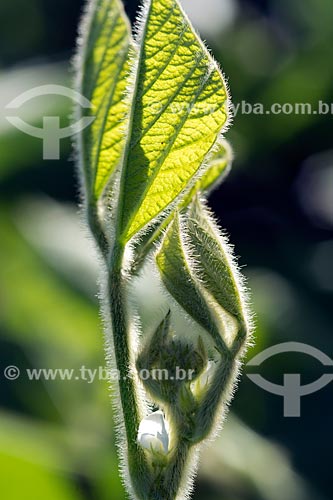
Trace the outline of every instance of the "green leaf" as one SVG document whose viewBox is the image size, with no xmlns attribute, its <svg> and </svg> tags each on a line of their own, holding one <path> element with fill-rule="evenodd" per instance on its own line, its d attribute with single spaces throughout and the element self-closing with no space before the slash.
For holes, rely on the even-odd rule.
<svg viewBox="0 0 333 500">
<path fill-rule="evenodd" d="M 208 332 L 212 335 L 218 348 L 223 351 L 227 350 L 212 313 L 212 308 L 208 305 L 200 287 L 200 283 L 196 278 L 189 264 L 190 260 L 184 239 L 184 225 L 181 225 L 181 221 L 178 214 L 176 214 L 165 235 L 161 247 L 156 256 L 156 261 L 164 284 L 169 293 L 190 316 L 193 319 Z"/>
<path fill-rule="evenodd" d="M 132 105 L 122 175 L 118 217 L 118 232 L 123 242 L 127 242 L 130 238 L 161 214 L 187 188 L 190 181 L 200 172 L 209 152 L 219 137 L 227 121 L 228 109 L 228 99 L 227 90 L 221 73 L 217 65 L 195 32 L 182 10 L 177 0 L 151 0 L 148 4 L 144 22 L 139 31 L 140 52 L 137 64 L 132 99 Z"/>
<path fill-rule="evenodd" d="M 238 351 L 249 333 L 249 326 L 243 281 L 234 263 L 230 248 L 199 201 L 195 200 L 185 220 L 180 220 L 178 214 L 167 231 L 156 257 L 157 264 L 160 271 L 163 283 L 171 295 L 189 315 L 211 334 L 219 350 L 226 350 L 226 345 Z"/>
<path fill-rule="evenodd" d="M 237 319 L 239 323 L 241 336 L 245 336 L 248 332 L 248 324 L 245 295 L 243 283 L 244 279 L 241 276 L 235 264 L 231 250 L 226 240 L 220 233 L 208 211 L 196 197 L 191 207 L 188 216 L 187 224 L 189 244 L 195 249 L 196 261 L 196 268 L 198 271 L 199 277 L 204 283 L 206 288 L 220 306 Z"/>
<path fill-rule="evenodd" d="M 203 193 L 211 191 L 225 179 L 230 170 L 232 159 L 232 151 L 230 146 L 227 141 L 223 140 L 213 152 L 208 163 L 207 171 L 180 199 L 177 207 L 179 211 L 186 209 L 193 199 L 199 193 Z M 139 271 L 147 255 L 155 246 L 156 241 L 160 238 L 163 233 L 173 219 L 174 215 L 172 212 L 162 222 L 158 221 L 150 227 L 148 231 L 141 237 L 139 242 L 135 249 L 135 260 L 133 266 L 135 273 Z"/>
<path fill-rule="evenodd" d="M 198 180 L 190 191 L 189 195 L 185 197 L 184 201 L 182 202 L 182 206 L 187 206 L 195 195 L 199 192 L 208 193 L 217 187 L 225 178 L 230 171 L 233 153 L 231 147 L 227 141 L 223 140 L 211 154 L 209 158 L 207 170 L 202 177 Z"/>
<path fill-rule="evenodd" d="M 83 59 L 81 63 L 79 90 L 92 104 L 91 114 L 96 117 L 92 125 L 85 129 L 82 135 L 83 151 L 83 165 L 89 198 L 98 199 L 101 195 L 111 176 L 121 161 L 125 144 L 124 130 L 129 110 L 129 104 L 125 94 L 128 83 L 127 78 L 129 71 L 129 56 L 132 45 L 131 29 L 120 0 L 98 0 L 90 3 L 88 12 L 82 26 Z"/>
</svg>

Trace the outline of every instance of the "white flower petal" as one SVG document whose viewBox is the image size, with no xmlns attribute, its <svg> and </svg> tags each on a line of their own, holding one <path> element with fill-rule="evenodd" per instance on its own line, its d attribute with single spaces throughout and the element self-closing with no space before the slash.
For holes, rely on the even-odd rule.
<svg viewBox="0 0 333 500">
<path fill-rule="evenodd" d="M 167 430 L 166 425 L 165 419 L 162 411 L 157 411 L 152 413 L 143 419 L 140 424 L 138 434 L 138 442 L 146 449 L 151 449 L 158 452 L 167 454 L 169 449 L 169 435 Z"/>
</svg>

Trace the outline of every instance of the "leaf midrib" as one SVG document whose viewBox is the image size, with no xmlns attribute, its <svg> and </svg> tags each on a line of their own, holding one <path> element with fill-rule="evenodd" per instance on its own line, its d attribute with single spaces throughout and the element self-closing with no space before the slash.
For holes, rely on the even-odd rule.
<svg viewBox="0 0 333 500">
<path fill-rule="evenodd" d="M 137 61 L 136 71 L 134 83 L 132 90 L 132 101 L 130 107 L 130 111 L 128 119 L 127 137 L 122 160 L 120 163 L 121 170 L 117 206 L 118 208 L 115 219 L 115 244 L 120 244 L 122 247 L 126 242 L 122 241 L 124 236 L 120 234 L 122 225 L 124 202 L 124 190 L 127 170 L 126 168 L 129 158 L 131 138 L 133 130 L 133 126 L 135 113 L 136 110 L 135 99 L 138 92 L 139 82 L 139 69 L 141 65 L 144 52 L 144 41 L 147 33 L 148 21 L 150 17 L 152 8 L 152 0 L 150 0 L 146 15 L 145 23 L 142 27 L 142 31 L 140 34 L 141 41 Z"/>
<path fill-rule="evenodd" d="M 175 143 L 177 138 L 187 119 L 188 119 L 189 113 L 185 113 L 185 114 L 172 137 L 172 139 L 165 150 L 159 161 L 159 167 L 155 169 L 154 173 L 149 179 L 143 192 L 137 205 L 139 210 L 142 204 L 154 181 L 160 172 L 165 162 Z M 207 70 L 207 73 L 199 88 L 193 97 L 192 102 L 197 99 L 210 76 L 210 74 Z M 134 219 L 135 215 L 128 221 L 125 231 L 126 232 L 131 225 Z M 170 201 L 169 205 L 180 195 L 183 189 Z M 134 231 L 139 232 L 147 223 L 141 225 Z M 129 240 L 135 233 L 131 233 L 128 237 Z M 192 75 L 196 69 L 194 65 Z M 196 172 L 194 172 L 191 178 L 195 175 Z M 159 209 L 157 216 L 161 211 Z"/>
</svg>

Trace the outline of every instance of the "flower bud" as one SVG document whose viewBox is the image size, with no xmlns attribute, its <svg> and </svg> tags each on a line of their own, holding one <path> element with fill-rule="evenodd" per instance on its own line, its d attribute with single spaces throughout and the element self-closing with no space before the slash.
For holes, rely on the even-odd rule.
<svg viewBox="0 0 333 500">
<path fill-rule="evenodd" d="M 197 379 L 191 383 L 190 387 L 193 394 L 196 398 L 201 399 L 204 395 L 214 375 L 216 364 L 214 361 L 208 361 L 207 365 L 205 369 Z"/>
</svg>

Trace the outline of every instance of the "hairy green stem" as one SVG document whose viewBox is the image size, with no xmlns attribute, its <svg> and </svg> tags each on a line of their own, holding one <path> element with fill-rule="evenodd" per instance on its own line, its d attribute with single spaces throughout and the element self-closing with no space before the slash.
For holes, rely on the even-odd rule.
<svg viewBox="0 0 333 500">
<path fill-rule="evenodd" d="M 131 362 L 130 357 L 129 334 L 129 322 L 126 298 L 126 281 L 122 274 L 123 248 L 118 246 L 113 249 L 109 263 L 108 284 L 107 288 L 108 298 L 108 309 L 112 328 L 114 351 L 119 377 L 119 390 L 126 435 L 129 471 L 134 491 L 140 500 L 175 500 L 182 480 L 182 475 L 188 456 L 190 443 L 180 437 L 169 463 L 163 468 L 157 476 L 153 468 L 148 462 L 144 451 L 137 441 L 138 428 L 140 423 L 140 418 L 135 381 L 130 375 Z"/>
<path fill-rule="evenodd" d="M 177 444 L 177 448 L 174 453 L 174 455 L 170 460 L 166 468 L 162 469 L 159 475 L 154 479 L 149 496 L 149 500 L 176 500 L 182 482 L 184 469 L 187 463 L 189 451 L 191 446 L 187 440 L 180 438 Z"/>
<path fill-rule="evenodd" d="M 91 202 L 87 208 L 87 218 L 90 230 L 103 256 L 107 256 L 109 247 L 107 239 L 98 216 L 98 211 L 97 202 Z"/>
<path fill-rule="evenodd" d="M 131 364 L 130 360 L 129 337 L 129 324 L 125 292 L 126 288 L 125 280 L 122 275 L 123 248 L 118 246 L 113 249 L 109 262 L 108 285 L 107 285 L 109 318 L 112 326 L 113 341 L 115 358 L 119 376 L 119 389 L 122 411 L 125 427 L 128 456 L 128 466 L 133 488 L 138 496 L 146 500 L 143 489 L 150 483 L 151 472 L 147 463 L 145 455 L 143 450 L 137 441 L 137 435 L 140 422 L 140 418 L 135 386 L 135 382 L 132 377 L 130 371 Z"/>
</svg>

